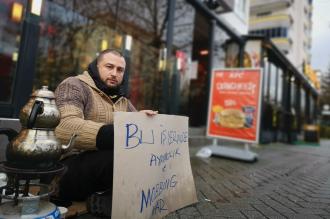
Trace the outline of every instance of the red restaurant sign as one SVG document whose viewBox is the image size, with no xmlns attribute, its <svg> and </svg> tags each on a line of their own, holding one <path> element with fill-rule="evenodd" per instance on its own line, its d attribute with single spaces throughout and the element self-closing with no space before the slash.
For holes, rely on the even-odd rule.
<svg viewBox="0 0 330 219">
<path fill-rule="evenodd" d="M 213 71 L 211 83 L 209 107 L 208 110 L 208 115 L 207 136 L 253 143 L 258 143 L 260 115 L 262 75 L 260 69 L 219 69 Z"/>
</svg>

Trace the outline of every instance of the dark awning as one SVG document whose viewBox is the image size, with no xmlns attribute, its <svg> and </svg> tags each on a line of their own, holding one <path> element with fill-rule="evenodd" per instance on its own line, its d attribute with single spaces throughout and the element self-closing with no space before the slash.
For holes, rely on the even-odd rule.
<svg viewBox="0 0 330 219">
<path fill-rule="evenodd" d="M 222 20 L 218 18 L 218 16 L 207 7 L 202 1 L 198 0 L 185 0 L 189 3 L 200 13 L 208 19 L 213 20 L 215 20 L 217 25 L 218 26 L 228 34 L 233 40 L 237 42 L 241 45 L 243 45 L 244 41 L 242 37 L 232 29 L 225 24 Z"/>
<path fill-rule="evenodd" d="M 275 64 L 282 68 L 284 71 L 287 70 L 291 72 L 295 78 L 297 78 L 306 89 L 310 91 L 313 96 L 318 96 L 319 94 L 318 90 L 313 86 L 312 85 L 306 76 L 295 67 L 289 60 L 277 47 L 270 39 L 266 37 L 260 36 L 247 35 L 246 37 L 245 35 L 245 39 L 258 39 L 262 40 L 262 44 L 264 49 L 266 49 L 267 55 L 269 60 L 270 60 Z"/>
</svg>

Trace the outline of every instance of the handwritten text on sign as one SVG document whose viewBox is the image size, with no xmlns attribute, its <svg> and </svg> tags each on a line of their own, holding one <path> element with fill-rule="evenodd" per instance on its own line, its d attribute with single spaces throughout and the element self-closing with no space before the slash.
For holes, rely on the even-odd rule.
<svg viewBox="0 0 330 219">
<path fill-rule="evenodd" d="M 142 113 L 115 113 L 114 122 L 115 137 L 114 162 L 114 174 L 113 195 L 112 218 L 160 218 L 171 212 L 197 201 L 195 187 L 191 170 L 188 145 L 188 118 L 180 116 L 160 115 L 149 117 Z"/>
</svg>

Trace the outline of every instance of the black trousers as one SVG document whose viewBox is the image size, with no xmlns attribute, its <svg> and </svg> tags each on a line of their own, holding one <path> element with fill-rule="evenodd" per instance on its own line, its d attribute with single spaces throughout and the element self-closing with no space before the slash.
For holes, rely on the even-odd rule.
<svg viewBox="0 0 330 219">
<path fill-rule="evenodd" d="M 103 191 L 108 190 L 108 194 L 112 196 L 113 168 L 113 150 L 102 150 L 100 151 L 87 151 L 82 153 L 78 155 L 73 155 L 64 159 L 65 160 L 60 161 L 68 167 L 67 171 L 62 177 L 59 183 L 59 198 L 67 200 L 76 201 L 82 201 L 95 192 Z"/>
</svg>

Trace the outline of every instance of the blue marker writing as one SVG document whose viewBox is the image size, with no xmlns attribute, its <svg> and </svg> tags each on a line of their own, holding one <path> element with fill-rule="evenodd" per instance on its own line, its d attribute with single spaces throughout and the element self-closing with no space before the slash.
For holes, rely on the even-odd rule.
<svg viewBox="0 0 330 219">
<path fill-rule="evenodd" d="M 132 123 L 128 124 L 126 124 L 126 149 L 131 149 L 136 147 L 143 143 L 146 144 L 154 144 L 154 134 L 153 130 L 150 130 L 150 134 L 149 136 L 147 135 L 149 138 L 148 140 L 144 140 L 144 137 L 147 137 L 143 134 L 143 130 L 139 129 L 137 125 Z"/>
<path fill-rule="evenodd" d="M 160 213 L 158 214 L 162 213 L 162 211 L 164 211 L 169 210 L 166 207 L 165 201 L 162 199 L 158 199 L 155 205 L 152 210 L 152 215 L 154 215 L 158 213 Z"/>
<path fill-rule="evenodd" d="M 152 205 L 152 204 L 162 193 L 164 191 L 168 190 L 168 189 L 176 187 L 177 183 L 176 176 L 175 174 L 170 177 L 164 181 L 162 181 L 158 183 L 151 188 L 148 188 L 146 193 L 143 189 L 141 192 L 141 198 L 140 213 L 142 213 L 145 207 L 146 208 Z"/>
<path fill-rule="evenodd" d="M 179 148 L 174 149 L 176 150 L 172 150 L 163 154 L 159 155 L 151 154 L 150 163 L 149 165 L 152 166 L 159 166 L 171 159 L 173 159 L 181 155 L 180 151 L 179 153 Z"/>
</svg>

